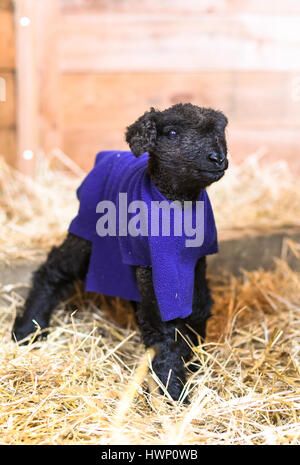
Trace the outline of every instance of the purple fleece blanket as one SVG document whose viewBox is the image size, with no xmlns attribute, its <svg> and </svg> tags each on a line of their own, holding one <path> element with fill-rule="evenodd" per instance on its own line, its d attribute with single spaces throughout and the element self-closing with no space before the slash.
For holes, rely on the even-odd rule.
<svg viewBox="0 0 300 465">
<path fill-rule="evenodd" d="M 80 203 L 78 214 L 68 228 L 71 233 L 92 242 L 92 249 L 89 267 L 85 282 L 87 290 L 111 296 L 116 296 L 135 301 L 141 301 L 135 273 L 135 266 L 152 266 L 153 282 L 162 320 L 167 321 L 177 318 L 186 318 L 192 311 L 195 264 L 200 257 L 218 252 L 217 233 L 212 208 L 206 191 L 202 190 L 197 202 L 190 203 L 190 208 L 171 209 L 168 235 L 162 232 L 164 227 L 161 210 L 157 222 L 151 206 L 163 201 L 169 207 L 170 202 L 158 191 L 147 172 L 148 158 L 147 153 L 137 158 L 130 152 L 105 151 L 97 154 L 95 166 L 82 183 L 77 192 Z M 202 217 L 203 243 L 198 239 L 192 242 L 193 246 L 187 246 L 187 241 L 200 236 L 199 225 L 195 228 L 197 214 L 201 211 Z M 194 229 L 190 229 L 190 233 L 186 236 L 184 222 L 188 216 Z M 143 201 L 142 207 L 133 203 L 131 209 L 124 211 L 130 203 L 136 201 Z M 174 211 L 182 213 L 182 220 L 179 220 Z M 183 234 L 179 235 L 178 228 L 181 224 Z M 109 231 L 105 237 L 102 229 Z M 102 201 L 110 201 L 110 206 Z M 203 209 L 199 211 L 196 203 Z M 145 228 L 148 224 L 147 235 Z"/>
</svg>

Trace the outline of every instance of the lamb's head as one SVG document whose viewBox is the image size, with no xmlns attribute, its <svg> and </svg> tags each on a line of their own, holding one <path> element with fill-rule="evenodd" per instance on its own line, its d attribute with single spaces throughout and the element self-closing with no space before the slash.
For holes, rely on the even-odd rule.
<svg viewBox="0 0 300 465">
<path fill-rule="evenodd" d="M 134 155 L 138 157 L 145 152 L 149 152 L 149 173 L 160 190 L 177 192 L 184 196 L 185 193 L 196 196 L 200 190 L 217 181 L 223 176 L 228 166 L 225 130 L 227 119 L 221 112 L 212 109 L 199 107 L 191 104 L 177 104 L 163 111 L 158 111 L 153 108 L 142 116 L 133 124 L 127 128 L 126 139 Z"/>
</svg>

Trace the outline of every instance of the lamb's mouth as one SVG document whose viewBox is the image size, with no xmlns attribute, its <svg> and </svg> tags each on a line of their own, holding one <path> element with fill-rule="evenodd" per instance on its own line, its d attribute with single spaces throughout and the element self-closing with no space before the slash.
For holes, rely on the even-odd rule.
<svg viewBox="0 0 300 465">
<path fill-rule="evenodd" d="M 200 170 L 200 173 L 204 175 L 204 176 L 215 177 L 220 177 L 225 174 L 225 169 L 220 169 L 218 170 Z"/>
<path fill-rule="evenodd" d="M 226 171 L 224 170 L 226 169 L 222 169 L 216 170 L 217 169 L 213 170 L 202 170 L 201 168 L 200 172 L 209 173 L 218 173 Z"/>
</svg>

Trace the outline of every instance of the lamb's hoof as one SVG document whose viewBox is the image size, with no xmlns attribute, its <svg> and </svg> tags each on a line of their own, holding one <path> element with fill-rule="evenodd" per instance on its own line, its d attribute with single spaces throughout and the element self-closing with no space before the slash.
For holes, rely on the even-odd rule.
<svg viewBox="0 0 300 465">
<path fill-rule="evenodd" d="M 20 317 L 17 317 L 14 324 L 11 335 L 14 342 L 18 342 L 21 345 L 27 345 L 38 340 L 47 338 L 48 332 L 39 328 L 31 321 L 28 323 L 24 323 Z"/>
<path fill-rule="evenodd" d="M 167 386 L 166 390 L 160 387 L 159 390 L 160 394 L 164 396 L 167 401 L 178 401 L 181 403 L 185 404 L 189 403 L 189 401 L 188 396 L 184 396 L 184 392 L 183 391 L 184 387 L 184 383 L 177 377 L 172 373 L 171 377 L 167 380 L 165 378 L 165 376 L 159 376 L 161 380 L 168 382 L 163 382 L 163 384 Z"/>
</svg>

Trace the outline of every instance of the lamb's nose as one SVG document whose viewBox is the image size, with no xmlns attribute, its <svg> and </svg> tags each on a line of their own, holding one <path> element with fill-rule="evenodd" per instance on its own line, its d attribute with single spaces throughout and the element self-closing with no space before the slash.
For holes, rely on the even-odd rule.
<svg viewBox="0 0 300 465">
<path fill-rule="evenodd" d="M 217 164 L 222 164 L 225 158 L 224 155 L 218 154 L 215 152 L 211 152 L 208 157 L 210 160 Z"/>
</svg>

